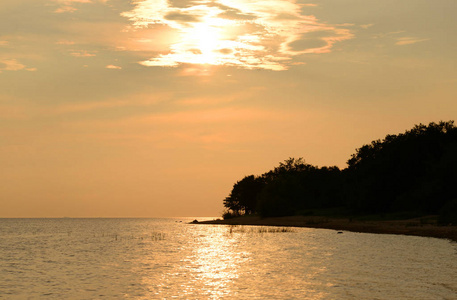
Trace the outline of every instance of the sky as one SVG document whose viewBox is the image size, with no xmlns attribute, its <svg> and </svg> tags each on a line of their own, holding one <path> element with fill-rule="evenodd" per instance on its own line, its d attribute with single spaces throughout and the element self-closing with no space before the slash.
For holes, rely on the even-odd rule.
<svg viewBox="0 0 457 300">
<path fill-rule="evenodd" d="M 189 0 L 1 0 L 0 6 L 0 217 L 139 217 L 220 216 L 223 211 L 222 202 L 237 181 L 250 174 L 261 175 L 290 157 L 303 157 L 309 165 L 346 167 L 346 162 L 357 148 L 374 140 L 412 128 L 415 124 L 454 120 L 457 116 L 457 1 L 451 0 Z"/>
</svg>

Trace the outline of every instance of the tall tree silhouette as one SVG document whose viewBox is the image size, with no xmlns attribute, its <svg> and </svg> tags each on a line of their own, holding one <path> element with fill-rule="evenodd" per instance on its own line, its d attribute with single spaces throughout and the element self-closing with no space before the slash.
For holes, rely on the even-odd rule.
<svg viewBox="0 0 457 300">
<path fill-rule="evenodd" d="M 457 213 L 448 212 L 457 205 L 457 141 L 457 128 L 452 120 L 448 122 L 431 123 L 427 126 L 420 124 L 405 132 L 397 135 L 387 135 L 383 140 L 379 139 L 357 149 L 348 161 L 348 167 L 341 171 L 336 167 L 319 167 L 308 164 L 301 158 L 289 158 L 270 171 L 258 176 L 250 175 L 235 183 L 230 195 L 224 200 L 224 206 L 234 215 L 258 213 L 263 216 L 281 216 L 308 213 L 307 210 L 344 207 L 346 211 L 365 214 L 369 213 L 414 212 L 418 214 L 441 214 L 443 223 L 457 219 Z"/>
</svg>

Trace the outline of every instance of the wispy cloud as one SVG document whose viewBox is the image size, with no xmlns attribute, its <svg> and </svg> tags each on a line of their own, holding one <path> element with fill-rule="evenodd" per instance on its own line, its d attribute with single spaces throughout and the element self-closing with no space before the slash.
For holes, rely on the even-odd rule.
<svg viewBox="0 0 457 300">
<path fill-rule="evenodd" d="M 360 25 L 361 28 L 366 29 L 370 28 L 371 27 L 375 25 L 371 23 L 369 24 L 364 24 Z"/>
<path fill-rule="evenodd" d="M 53 12 L 58 13 L 65 13 L 70 12 L 70 13 L 75 11 L 78 10 L 74 7 L 66 5 L 62 6 L 58 8 Z"/>
<path fill-rule="evenodd" d="M 147 94 L 133 94 L 126 98 L 125 97 L 119 98 L 112 98 L 108 100 L 95 102 L 68 103 L 41 109 L 38 113 L 42 115 L 57 115 L 68 114 L 83 113 L 101 110 L 105 110 L 116 109 L 122 107 L 148 107 L 153 106 L 164 101 L 169 101 L 170 97 L 170 93 L 157 93 L 153 95 Z"/>
<path fill-rule="evenodd" d="M 132 116 L 125 118 L 106 120 L 89 120 L 85 119 L 68 121 L 61 125 L 70 130 L 77 130 L 92 135 L 94 139 L 129 144 L 133 141 L 153 142 L 155 146 L 160 148 L 181 147 L 185 144 L 192 144 L 197 147 L 212 148 L 224 147 L 229 144 L 262 140 L 268 138 L 261 129 L 261 124 L 276 122 L 285 122 L 290 116 L 289 112 L 248 107 L 223 107 L 225 108 L 197 109 L 175 112 L 158 112 L 153 114 Z M 255 134 L 251 132 L 247 134 L 243 129 L 248 125 L 258 129 Z"/>
<path fill-rule="evenodd" d="M 35 71 L 38 69 L 34 68 L 29 68 L 15 59 L 0 59 L 0 73 L 3 71 L 18 71 L 22 70 L 31 71 Z"/>
<path fill-rule="evenodd" d="M 61 3 L 67 5 L 69 5 L 75 3 L 93 3 L 93 0 L 54 0 L 54 2 Z"/>
<path fill-rule="evenodd" d="M 283 115 L 272 111 L 248 108 L 227 107 L 225 108 L 220 108 L 196 111 L 186 111 L 180 112 L 159 114 L 141 118 L 136 118 L 135 122 L 144 123 L 161 123 L 184 124 L 203 124 L 207 123 L 211 124 L 218 123 L 223 123 L 229 121 L 244 121 L 255 122 L 261 120 L 278 120 L 283 118 Z"/>
<path fill-rule="evenodd" d="M 97 55 L 94 53 L 89 52 L 85 50 L 81 50 L 77 51 L 72 50 L 72 52 L 70 52 L 70 55 L 76 57 L 93 57 Z"/>
<path fill-rule="evenodd" d="M 427 38 L 420 38 L 409 36 L 399 36 L 401 35 L 405 35 L 406 33 L 405 31 L 401 30 L 397 31 L 385 33 L 382 33 L 374 35 L 373 38 L 378 39 L 388 38 L 392 41 L 393 40 L 395 41 L 395 45 L 402 46 L 406 45 L 410 45 L 422 42 L 428 41 L 431 39 Z"/>
<path fill-rule="evenodd" d="M 145 0 L 136 2 L 134 9 L 121 14 L 129 19 L 136 31 L 157 28 L 158 35 L 164 27 L 171 29 L 175 37 L 169 37 L 168 53 L 158 53 L 153 57 L 139 63 L 147 67 L 161 66 L 174 67 L 184 64 L 219 65 L 234 66 L 250 69 L 257 68 L 275 70 L 286 70 L 292 62 L 292 58 L 298 55 L 310 53 L 326 53 L 330 52 L 335 43 L 349 39 L 353 37 L 351 31 L 340 26 L 332 26 L 319 21 L 316 17 L 302 14 L 302 8 L 317 6 L 313 4 L 299 4 L 292 1 L 280 0 L 236 1 L 218 0 L 209 2 L 195 1 L 188 2 L 186 6 L 181 6 L 172 1 L 160 0 Z"/>
<path fill-rule="evenodd" d="M 58 45 L 73 45 L 76 43 L 73 41 L 65 40 L 61 40 L 55 43 Z"/>
<path fill-rule="evenodd" d="M 400 34 L 404 33 L 406 32 L 402 30 L 398 30 L 400 31 L 386 32 L 378 33 L 372 36 L 374 37 L 371 37 L 375 39 L 392 38 L 397 36 Z"/>
<path fill-rule="evenodd" d="M 114 65 L 108 65 L 104 68 L 110 69 L 114 69 L 118 70 L 122 69 L 122 67 Z"/>
<path fill-rule="evenodd" d="M 75 5 L 82 4 L 88 4 L 98 2 L 105 3 L 108 1 L 106 0 L 52 0 L 60 6 L 58 8 L 53 11 L 56 13 L 71 13 L 77 10 L 79 9 Z"/>
<path fill-rule="evenodd" d="M 403 45 L 408 45 L 415 44 L 421 42 L 427 41 L 430 39 L 423 39 L 412 37 L 400 37 L 402 38 L 398 38 L 396 43 L 394 44 L 402 46 Z"/>
<path fill-rule="evenodd" d="M 175 102 L 179 107 L 183 107 L 187 108 L 194 107 L 212 107 L 224 105 L 235 102 L 244 100 L 255 94 L 249 91 L 244 91 L 241 93 L 233 93 L 226 95 L 221 95 L 216 98 L 212 97 L 191 97 L 187 98 L 187 97 L 180 99 Z"/>
</svg>

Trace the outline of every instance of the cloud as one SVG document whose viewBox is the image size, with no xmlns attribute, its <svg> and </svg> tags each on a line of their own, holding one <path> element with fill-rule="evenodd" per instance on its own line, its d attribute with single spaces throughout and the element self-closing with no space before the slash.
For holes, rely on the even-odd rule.
<svg viewBox="0 0 457 300">
<path fill-rule="evenodd" d="M 61 6 L 54 10 L 55 13 L 71 13 L 79 9 L 75 7 L 75 5 L 82 4 L 91 4 L 96 2 L 105 3 L 109 0 L 54 0 L 52 1 L 56 3 Z"/>
<path fill-rule="evenodd" d="M 314 30 L 291 38 L 292 42 L 283 45 L 284 49 L 283 52 L 288 53 L 292 55 L 305 54 L 317 54 L 330 53 L 335 43 L 344 41 L 350 39 L 354 36 L 349 29 L 339 28 L 331 26 L 327 26 L 323 25 L 314 29 Z"/>
<path fill-rule="evenodd" d="M 321 22 L 314 16 L 307 16 L 302 13 L 303 7 L 314 7 L 314 3 L 303 5 L 284 0 L 237 1 L 217 0 L 209 2 L 204 1 L 189 1 L 145 0 L 136 2 L 133 9 L 120 14 L 130 20 L 135 32 L 157 28 L 155 33 L 163 33 L 162 28 L 169 28 L 176 37 L 169 39 L 167 50 L 158 52 L 149 59 L 138 62 L 142 65 L 150 67 L 175 67 L 186 64 L 233 66 L 250 69 L 286 70 L 294 63 L 292 59 L 298 55 L 310 53 L 327 53 L 331 51 L 335 43 L 354 38 L 349 29 L 340 28 L 344 25 L 329 25 Z M 149 31 L 149 39 L 154 39 Z"/>
<path fill-rule="evenodd" d="M 179 62 L 175 60 L 173 56 L 171 55 L 160 55 L 156 58 L 155 58 L 148 60 L 139 62 L 141 65 L 149 67 L 157 66 L 168 67 L 174 67 L 179 65 Z"/>
<path fill-rule="evenodd" d="M 190 14 L 186 14 L 178 12 L 172 12 L 168 14 L 163 17 L 167 20 L 168 20 L 180 22 L 197 22 L 199 21 L 198 17 L 194 16 Z"/>
<path fill-rule="evenodd" d="M 188 111 L 157 115 L 152 115 L 142 119 L 142 122 L 147 123 L 151 122 L 156 123 L 171 123 L 175 124 L 180 123 L 190 124 L 195 123 L 199 124 L 202 123 L 218 123 L 230 121 L 253 121 L 261 119 L 271 119 L 271 112 L 267 112 L 259 110 L 249 109 L 225 108 L 197 111 Z"/>
<path fill-rule="evenodd" d="M 396 43 L 394 44 L 402 46 L 403 45 L 408 45 L 415 44 L 421 42 L 427 41 L 430 39 L 422 39 L 411 37 L 400 37 L 402 38 L 398 38 Z"/>
<path fill-rule="evenodd" d="M 76 57 L 93 57 L 97 55 L 95 53 L 91 53 L 85 50 L 75 51 L 73 49 L 73 52 L 70 52 L 70 55 Z"/>
<path fill-rule="evenodd" d="M 87 4 L 88 3 L 92 3 L 92 0 L 54 0 L 54 2 L 56 2 L 61 5 L 61 6 L 57 8 L 54 12 L 57 13 L 67 13 L 67 12 L 71 13 L 77 10 L 77 8 L 72 5 L 75 3 L 83 3 Z"/>
<path fill-rule="evenodd" d="M 240 124 L 256 124 L 263 121 L 271 122 L 272 121 L 284 121 L 290 116 L 287 113 L 261 109 L 234 107 L 221 108 L 181 111 L 170 113 L 166 112 L 144 115 L 139 115 L 116 119 L 106 120 L 85 120 L 69 121 L 66 125 L 74 128 L 78 127 L 107 129 L 110 128 L 127 128 L 132 132 L 139 132 L 149 128 L 175 128 L 180 129 L 196 128 L 201 129 L 207 126 L 226 126 L 233 123 Z M 206 127 L 209 129 L 213 127 Z"/>
<path fill-rule="evenodd" d="M 81 102 L 67 103 L 42 109 L 38 112 L 42 115 L 56 115 L 80 113 L 93 112 L 91 111 L 103 110 L 107 111 L 112 109 L 116 109 L 122 107 L 142 107 L 140 108 L 153 106 L 159 103 L 170 100 L 170 93 L 162 93 L 148 94 L 136 93 L 138 94 L 133 94 L 127 97 L 111 98 L 105 101 L 87 102 Z"/>
<path fill-rule="evenodd" d="M 371 27 L 375 25 L 373 24 L 364 24 L 359 26 L 362 27 L 360 28 L 367 29 Z"/>
<path fill-rule="evenodd" d="M 68 118 L 63 126 L 68 129 L 86 132 L 97 140 L 108 140 L 112 142 L 129 144 L 132 140 L 153 142 L 156 148 L 182 147 L 183 143 L 191 143 L 198 147 L 217 147 L 242 141 L 249 142 L 256 140 L 263 140 L 267 137 L 261 129 L 263 124 L 269 124 L 273 122 L 283 123 L 290 117 L 289 112 L 248 107 L 223 107 L 225 108 L 197 109 L 175 112 L 159 112 L 152 114 L 131 116 L 123 118 L 111 119 L 94 119 L 90 120 L 84 119 L 76 120 Z M 251 132 L 246 134 L 245 130 L 246 126 L 252 126 L 260 130 L 254 134 Z"/>
<path fill-rule="evenodd" d="M 219 8 L 222 12 L 217 15 L 218 17 L 233 20 L 253 20 L 257 18 L 255 15 L 249 12 L 244 12 L 239 9 L 230 7 L 222 4 L 220 3 L 215 2 L 211 3 L 208 3 L 208 6 L 216 7 Z"/>
<path fill-rule="evenodd" d="M 373 38 L 377 39 L 381 39 L 385 38 L 390 39 L 390 43 L 393 40 L 395 40 L 395 45 L 401 46 L 408 45 L 416 44 L 416 43 L 428 41 L 431 39 L 427 38 L 420 38 L 408 36 L 399 37 L 399 35 L 405 35 L 406 33 L 405 31 L 402 30 L 398 31 L 390 32 L 386 33 L 382 33 L 374 35 Z"/>
<path fill-rule="evenodd" d="M 328 42 L 324 39 L 333 33 L 331 31 L 316 31 L 302 34 L 299 38 L 288 44 L 288 48 L 292 51 L 300 52 L 305 51 L 312 51 L 316 52 L 316 49 L 320 49 L 327 46 Z"/>
<path fill-rule="evenodd" d="M 34 68 L 28 68 L 23 64 L 19 62 L 15 59 L 0 59 L 0 72 L 5 71 L 15 71 L 24 70 L 31 71 L 35 71 L 38 69 Z"/>
<path fill-rule="evenodd" d="M 66 4 L 67 5 L 73 3 L 93 3 L 93 0 L 54 0 L 54 2 Z"/>
<path fill-rule="evenodd" d="M 118 69 L 118 70 L 122 69 L 122 67 L 114 65 L 108 65 L 104 68 L 111 69 Z"/>
<path fill-rule="evenodd" d="M 76 11 L 77 9 L 71 6 L 69 6 L 65 5 L 65 6 L 60 7 L 55 10 L 54 12 L 57 13 L 62 13 L 71 12 L 69 13 Z"/>
</svg>

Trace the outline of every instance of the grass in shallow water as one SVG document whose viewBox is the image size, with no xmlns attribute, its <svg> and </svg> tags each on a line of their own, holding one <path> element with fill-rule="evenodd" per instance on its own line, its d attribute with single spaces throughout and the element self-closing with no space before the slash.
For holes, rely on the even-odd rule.
<svg viewBox="0 0 457 300">
<path fill-rule="evenodd" d="M 294 232 L 294 229 L 289 227 L 280 227 L 260 226 L 248 226 L 234 225 L 230 225 L 229 228 L 229 232 L 232 233 L 261 233 L 259 234 L 266 233 L 279 233 Z"/>
</svg>

